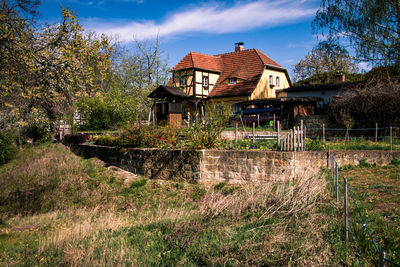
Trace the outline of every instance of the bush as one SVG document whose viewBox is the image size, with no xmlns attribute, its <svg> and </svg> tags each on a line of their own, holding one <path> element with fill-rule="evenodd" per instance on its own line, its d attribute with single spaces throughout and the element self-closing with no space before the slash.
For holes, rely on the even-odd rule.
<svg viewBox="0 0 400 267">
<path fill-rule="evenodd" d="M 400 166 L 400 158 L 394 158 L 391 162 L 392 165 L 396 166 Z"/>
<path fill-rule="evenodd" d="M 64 142 L 68 144 L 69 143 L 79 144 L 84 143 L 87 141 L 89 136 L 86 134 L 71 134 L 69 135 L 65 135 L 64 138 Z"/>
<path fill-rule="evenodd" d="M 111 146 L 116 147 L 120 147 L 121 145 L 121 141 L 119 137 L 111 136 L 98 136 L 94 142 L 95 145 Z"/>
<path fill-rule="evenodd" d="M 26 141 L 31 138 L 34 143 L 42 143 L 48 141 L 50 138 L 50 128 L 49 124 L 42 122 L 34 122 L 24 126 L 21 130 L 21 136 L 24 141 Z"/>
<path fill-rule="evenodd" d="M 80 127 L 84 130 L 98 130 L 109 129 L 113 124 L 112 116 L 112 112 L 109 106 L 102 100 L 98 98 L 88 97 L 84 97 L 79 100 L 78 105 L 78 109 L 80 114 L 84 120 L 84 125 Z"/>
<path fill-rule="evenodd" d="M 15 158 L 17 150 L 14 137 L 10 132 L 6 131 L 0 131 L 0 165 L 6 163 Z"/>
<path fill-rule="evenodd" d="M 325 143 L 319 140 L 313 140 L 309 141 L 306 141 L 306 150 L 311 151 L 317 151 L 326 150 L 326 148 L 327 148 Z"/>
</svg>

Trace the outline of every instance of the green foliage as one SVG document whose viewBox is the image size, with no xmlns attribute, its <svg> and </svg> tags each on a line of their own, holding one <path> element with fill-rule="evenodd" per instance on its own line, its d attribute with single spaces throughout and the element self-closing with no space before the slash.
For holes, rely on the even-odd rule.
<svg viewBox="0 0 400 267">
<path fill-rule="evenodd" d="M 102 99 L 94 97 L 84 97 L 79 100 L 77 107 L 80 114 L 84 121 L 84 125 L 80 126 L 84 130 L 98 130 L 109 129 L 115 121 L 113 120 L 112 115 L 112 111 Z"/>
<path fill-rule="evenodd" d="M 120 146 L 139 147 L 151 147 L 168 148 L 172 148 L 177 145 L 180 133 L 179 129 L 177 129 L 166 127 L 157 127 L 141 125 L 142 126 L 137 126 L 130 124 L 122 128 L 121 134 L 119 138 Z"/>
<path fill-rule="evenodd" d="M 119 137 L 112 136 L 108 136 L 104 135 L 105 136 L 98 136 L 94 142 L 94 144 L 99 145 L 108 146 L 112 146 L 117 147 L 121 146 L 121 142 Z"/>
<path fill-rule="evenodd" d="M 147 182 L 147 179 L 143 178 L 142 179 L 135 181 L 131 182 L 129 186 L 132 190 L 133 189 L 145 186 Z"/>
<path fill-rule="evenodd" d="M 324 142 L 318 139 L 314 139 L 316 140 L 306 140 L 306 150 L 309 151 L 318 151 L 327 150 L 327 144 Z"/>
<path fill-rule="evenodd" d="M 362 159 L 359 163 L 359 167 L 362 168 L 369 168 L 375 166 L 376 166 L 376 164 L 372 164 L 368 162 L 367 161 L 366 159 Z"/>
<path fill-rule="evenodd" d="M 198 114 L 193 118 L 191 120 L 193 123 L 187 130 L 185 134 L 190 148 L 198 149 L 205 148 L 215 148 L 220 140 L 220 135 L 223 129 L 230 119 L 231 113 L 230 109 L 227 105 L 221 104 L 210 103 L 205 106 L 205 115 L 201 120 Z"/>
<path fill-rule="evenodd" d="M 360 61 L 366 61 L 374 65 L 391 65 L 400 63 L 400 44 L 398 41 L 398 28 L 400 15 L 400 11 L 397 0 L 376 1 L 360 0 L 323 0 L 314 20 L 313 25 L 315 33 L 324 35 L 327 43 L 332 47 L 347 47 L 350 43 L 350 47 L 355 53 L 355 58 Z"/>
<path fill-rule="evenodd" d="M 4 164 L 15 158 L 17 150 L 17 148 L 15 142 L 15 136 L 8 131 L 2 130 L 0 130 L 0 165 Z"/>
<path fill-rule="evenodd" d="M 226 182 L 221 182 L 219 183 L 214 186 L 214 190 L 220 190 L 224 188 L 226 184 Z"/>
<path fill-rule="evenodd" d="M 48 123 L 40 122 L 31 122 L 24 126 L 22 127 L 21 132 L 20 134 L 22 139 L 25 141 L 29 139 L 32 139 L 34 143 L 42 143 L 48 141 L 50 138 L 50 126 Z"/>
<path fill-rule="evenodd" d="M 400 166 L 400 158 L 394 158 L 391 162 L 392 165 L 396 166 Z"/>
</svg>

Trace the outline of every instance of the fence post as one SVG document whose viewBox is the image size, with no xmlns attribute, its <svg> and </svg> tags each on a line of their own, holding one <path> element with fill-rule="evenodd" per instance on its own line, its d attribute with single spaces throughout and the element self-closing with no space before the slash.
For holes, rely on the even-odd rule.
<svg viewBox="0 0 400 267">
<path fill-rule="evenodd" d="M 336 202 L 339 202 L 339 179 L 338 168 L 338 164 L 336 161 Z"/>
<path fill-rule="evenodd" d="M 348 185 L 347 180 L 348 179 L 344 178 L 344 210 L 345 228 L 345 237 L 346 241 L 349 241 L 349 225 L 348 208 Z"/>
<path fill-rule="evenodd" d="M 253 139 L 253 143 L 255 143 L 255 122 L 252 123 L 253 129 L 252 130 L 253 136 L 252 141 Z"/>
<path fill-rule="evenodd" d="M 238 134 L 238 123 L 236 123 L 235 126 L 235 144 L 237 144 Z"/>
<path fill-rule="evenodd" d="M 390 150 L 392 153 L 392 126 L 390 126 Z"/>
<path fill-rule="evenodd" d="M 257 114 L 257 127 L 261 126 L 260 125 L 260 116 L 261 115 Z"/>
<path fill-rule="evenodd" d="M 322 125 L 323 129 L 323 140 L 325 143 L 325 124 Z"/>
<path fill-rule="evenodd" d="M 330 147 L 328 147 L 328 155 L 327 164 L 327 168 L 329 168 L 331 164 L 331 154 Z"/>
<path fill-rule="evenodd" d="M 293 143 L 294 151 L 298 150 L 297 149 L 298 144 L 297 143 L 297 128 L 295 127 L 293 127 L 293 135 L 294 133 L 293 138 Z"/>
<path fill-rule="evenodd" d="M 304 126 L 304 151 L 306 151 L 306 138 L 307 128 L 308 127 Z"/>
<path fill-rule="evenodd" d="M 300 129 L 301 127 L 300 132 L 301 148 L 302 151 L 304 151 L 304 127 L 303 120 L 301 120 L 300 125 L 301 123 Z"/>
<path fill-rule="evenodd" d="M 331 159 L 331 175 L 334 183 L 335 180 L 334 173 L 334 155 L 332 152 Z"/>
<path fill-rule="evenodd" d="M 378 136 L 378 123 L 376 123 L 375 127 L 376 125 L 375 129 L 376 127 L 375 132 L 375 142 L 377 142 Z"/>
<path fill-rule="evenodd" d="M 290 142 L 289 140 L 290 144 L 290 150 L 293 151 L 294 145 L 293 146 L 294 142 L 293 144 L 294 139 L 293 136 L 294 138 L 293 129 L 291 129 L 290 132 Z"/>
<path fill-rule="evenodd" d="M 273 126 L 275 130 L 276 128 L 276 116 L 274 112 L 273 117 Z M 279 120 L 278 122 L 278 128 L 279 126 Z"/>
<path fill-rule="evenodd" d="M 277 121 L 277 141 L 279 147 L 280 145 L 280 123 L 281 122 Z"/>
<path fill-rule="evenodd" d="M 385 259 L 387 255 L 388 254 L 384 251 L 380 250 L 379 253 L 379 267 L 387 267 L 387 261 L 386 263 Z"/>
</svg>

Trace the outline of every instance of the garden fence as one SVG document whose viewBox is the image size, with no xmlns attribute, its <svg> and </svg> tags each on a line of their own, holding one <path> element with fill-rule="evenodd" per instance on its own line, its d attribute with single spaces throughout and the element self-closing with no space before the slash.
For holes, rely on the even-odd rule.
<svg viewBox="0 0 400 267">
<path fill-rule="evenodd" d="M 354 205 L 355 210 L 356 210 L 362 224 L 363 229 L 366 231 L 376 251 L 379 258 L 379 266 L 387 266 L 387 262 L 395 266 L 400 266 L 400 264 L 392 260 L 387 257 L 387 253 L 383 250 L 379 248 L 369 228 L 368 227 L 367 222 L 363 215 L 355 197 L 350 187 L 347 179 L 343 177 L 343 199 L 344 221 L 344 233 L 346 241 L 349 241 L 349 235 L 354 247 L 359 264 L 362 266 L 362 256 L 360 251 L 357 245 L 357 242 L 355 237 L 354 230 L 351 226 L 350 220 L 350 216 L 348 210 L 349 196 Z M 331 176 L 335 190 L 336 200 L 338 205 L 340 201 L 339 174 L 339 166 L 335 159 L 334 153 L 329 150 L 328 163 L 330 167 L 331 171 Z"/>
</svg>

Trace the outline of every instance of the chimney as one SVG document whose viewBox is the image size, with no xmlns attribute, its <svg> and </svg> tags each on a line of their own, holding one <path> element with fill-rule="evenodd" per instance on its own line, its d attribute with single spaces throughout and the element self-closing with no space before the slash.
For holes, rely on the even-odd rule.
<svg viewBox="0 0 400 267">
<path fill-rule="evenodd" d="M 244 43 L 242 42 L 237 42 L 239 43 L 235 43 L 235 52 L 239 52 L 244 50 L 244 45 L 243 47 Z"/>
<path fill-rule="evenodd" d="M 341 83 L 345 82 L 345 74 L 341 73 L 339 73 L 335 75 L 335 83 Z"/>
</svg>

